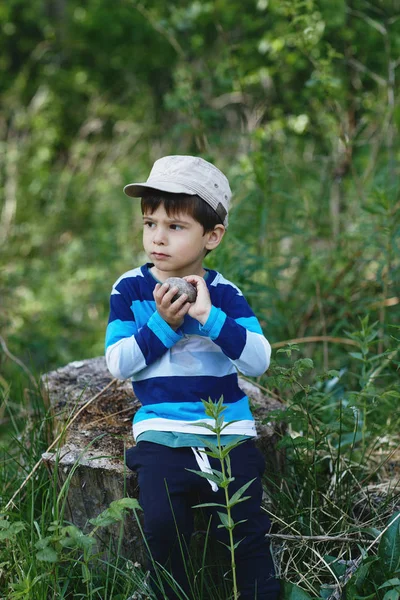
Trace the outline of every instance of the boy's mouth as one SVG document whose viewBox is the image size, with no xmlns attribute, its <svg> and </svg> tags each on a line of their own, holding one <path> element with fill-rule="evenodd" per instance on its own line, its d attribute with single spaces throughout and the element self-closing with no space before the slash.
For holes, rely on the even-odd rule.
<svg viewBox="0 0 400 600">
<path fill-rule="evenodd" d="M 157 258 L 165 258 L 169 257 L 169 255 L 162 253 L 153 252 L 152 255 L 153 256 Z"/>
</svg>

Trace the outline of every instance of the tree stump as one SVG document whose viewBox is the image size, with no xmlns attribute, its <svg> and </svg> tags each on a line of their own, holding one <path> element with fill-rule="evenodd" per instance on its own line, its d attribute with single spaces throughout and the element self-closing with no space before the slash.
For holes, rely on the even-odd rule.
<svg viewBox="0 0 400 600">
<path fill-rule="evenodd" d="M 139 498 L 136 474 L 127 469 L 124 463 L 124 451 L 134 444 L 132 432 L 132 419 L 140 404 L 134 395 L 131 382 L 115 380 L 113 385 L 104 390 L 113 381 L 103 357 L 91 359 L 74 362 L 42 376 L 43 386 L 54 415 L 54 438 L 65 430 L 56 451 L 43 454 L 44 461 L 53 480 L 57 482 L 60 490 L 69 479 L 65 499 L 65 518 L 73 523 L 84 531 L 91 529 L 88 521 L 107 508 L 112 501 L 125 497 Z M 266 423 L 269 411 L 283 407 L 280 403 L 265 396 L 254 384 L 240 378 L 239 384 L 255 406 L 253 411 L 257 422 L 258 437 L 257 442 L 266 459 L 268 471 L 275 473 L 282 472 L 284 456 L 275 446 L 281 434 L 281 426 L 273 423 Z M 100 552 L 109 549 L 142 564 L 144 557 L 144 546 L 139 525 L 130 513 L 128 518 L 124 518 L 122 538 L 119 526 L 108 527 L 96 532 L 97 548 Z M 96 395 L 94 400 L 82 411 L 77 419 L 68 427 L 68 423 L 76 412 Z"/>
</svg>

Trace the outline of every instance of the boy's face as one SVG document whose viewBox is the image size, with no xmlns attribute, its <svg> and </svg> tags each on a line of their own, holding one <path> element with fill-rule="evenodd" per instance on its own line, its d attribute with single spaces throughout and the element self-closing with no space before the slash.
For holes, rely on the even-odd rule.
<svg viewBox="0 0 400 600">
<path fill-rule="evenodd" d="M 188 275 L 204 275 L 202 264 L 206 251 L 216 248 L 222 239 L 225 229 L 223 225 L 217 225 L 213 231 L 204 233 L 202 225 L 191 216 L 187 214 L 167 215 L 164 206 L 162 204 L 152 213 L 143 214 L 143 242 L 144 250 L 155 267 L 155 274 L 161 282 L 171 276 L 182 277 Z"/>
</svg>

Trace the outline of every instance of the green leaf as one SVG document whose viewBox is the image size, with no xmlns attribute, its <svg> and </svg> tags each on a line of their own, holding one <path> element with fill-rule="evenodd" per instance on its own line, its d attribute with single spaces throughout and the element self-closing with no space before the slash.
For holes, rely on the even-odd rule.
<svg viewBox="0 0 400 600">
<path fill-rule="evenodd" d="M 220 544 L 227 548 L 227 549 L 230 553 L 231 549 L 230 545 L 223 542 L 219 540 L 218 540 Z M 220 528 L 223 526 L 221 525 L 217 526 Z"/>
<path fill-rule="evenodd" d="M 353 587 L 358 591 L 356 592 L 361 592 L 363 586 L 370 571 L 371 567 L 373 567 L 374 563 L 378 561 L 376 557 L 372 557 L 364 560 L 361 564 L 353 576 L 352 583 Z"/>
<path fill-rule="evenodd" d="M 105 527 L 116 523 L 121 520 L 121 511 L 114 511 L 110 508 L 108 508 L 97 516 L 97 517 L 89 520 L 90 523 L 96 527 Z"/>
<path fill-rule="evenodd" d="M 234 523 L 231 517 L 230 519 L 227 514 L 218 511 L 218 514 L 219 516 L 223 527 L 230 529 L 233 527 Z"/>
<path fill-rule="evenodd" d="M 83 583 L 85 583 L 90 582 L 91 578 L 91 574 L 89 569 L 86 563 L 82 563 L 82 579 Z"/>
<path fill-rule="evenodd" d="M 386 592 L 383 598 L 383 600 L 399 600 L 400 594 L 400 592 L 397 590 L 393 589 Z"/>
<path fill-rule="evenodd" d="M 231 451 L 233 449 L 244 443 L 246 440 L 245 438 L 243 439 L 232 442 L 229 443 L 222 447 L 222 458 L 225 458 Z"/>
<path fill-rule="evenodd" d="M 215 458 L 219 460 L 221 459 L 220 451 L 214 452 L 210 450 L 205 450 L 205 454 L 208 456 Z"/>
<path fill-rule="evenodd" d="M 378 554 L 382 566 L 387 573 L 395 573 L 400 567 L 400 511 L 395 513 L 389 520 L 390 525 L 383 535 L 379 543 Z"/>
<path fill-rule="evenodd" d="M 229 501 L 228 503 L 228 507 L 231 508 L 232 508 L 239 503 L 243 502 L 251 498 L 251 496 L 245 496 L 233 502 Z"/>
<path fill-rule="evenodd" d="M 230 482 L 236 480 L 234 479 L 236 478 L 232 477 L 232 473 L 230 456 L 229 453 L 225 458 L 225 462 L 227 470 L 228 477 L 230 481 Z"/>
<path fill-rule="evenodd" d="M 19 522 L 12 523 L 5 521 L 0 521 L 0 541 L 9 540 L 14 539 L 19 532 L 26 529 L 26 525 L 22 522 L 18 521 Z"/>
<path fill-rule="evenodd" d="M 337 577 L 343 576 L 346 571 L 346 565 L 342 563 L 339 563 L 337 557 L 332 556 L 328 555 L 324 555 L 324 559 L 326 563 L 328 563 L 330 567 Z"/>
<path fill-rule="evenodd" d="M 49 546 L 47 546 L 41 550 L 36 554 L 36 558 L 40 561 L 52 563 L 57 562 L 58 558 L 57 552 L 52 548 Z"/>
<path fill-rule="evenodd" d="M 215 429 L 219 431 L 222 431 L 224 420 L 224 419 L 223 415 L 219 415 L 215 420 Z"/>
<path fill-rule="evenodd" d="M 327 373 L 328 376 L 332 378 L 340 378 L 340 371 L 334 370 L 329 370 Z"/>
<path fill-rule="evenodd" d="M 278 449 L 300 447 L 312 447 L 314 444 L 314 440 L 301 436 L 292 437 L 289 435 L 284 435 L 277 445 Z"/>
<path fill-rule="evenodd" d="M 110 504 L 110 507 L 115 507 L 125 509 L 137 510 L 141 510 L 140 504 L 139 503 L 137 499 L 125 497 L 118 500 L 114 501 Z"/>
<path fill-rule="evenodd" d="M 80 529 L 73 525 L 70 525 L 61 529 L 61 536 L 60 543 L 62 547 L 69 548 L 74 548 L 91 549 L 95 542 L 94 538 L 84 534 Z"/>
<path fill-rule="evenodd" d="M 133 510 L 140 509 L 140 505 L 136 499 L 128 498 L 122 498 L 111 503 L 109 508 L 102 512 L 95 519 L 90 519 L 90 523 L 97 527 L 103 527 L 111 525 L 121 521 L 124 517 L 125 510 L 129 508 Z"/>
<path fill-rule="evenodd" d="M 242 539 L 235 543 L 233 547 L 234 550 L 236 550 L 236 549 L 239 545 L 245 538 L 242 538 Z"/>
<path fill-rule="evenodd" d="M 296 585 L 288 582 L 284 582 L 284 587 L 283 600 L 312 600 L 311 596 L 306 592 L 302 589 Z"/>
<path fill-rule="evenodd" d="M 221 488 L 225 489 L 226 488 L 236 479 L 232 477 L 229 477 L 225 479 L 219 484 Z"/>
<path fill-rule="evenodd" d="M 283 348 L 278 349 L 276 353 L 278 354 L 280 353 L 284 353 L 289 357 L 291 357 L 292 351 L 300 351 L 300 349 L 298 345 L 293 344 L 289 344 Z"/>
<path fill-rule="evenodd" d="M 367 527 L 365 528 L 358 528 L 358 531 L 362 533 L 365 533 L 372 536 L 374 538 L 378 537 L 379 534 L 380 536 L 381 530 L 375 527 Z"/>
<path fill-rule="evenodd" d="M 226 508 L 224 504 L 214 503 L 203 503 L 205 504 L 200 504 L 192 506 L 192 508 L 198 508 L 211 507 L 215 507 Z"/>
<path fill-rule="evenodd" d="M 48 536 L 50 537 L 45 537 L 38 540 L 35 544 L 35 548 L 39 549 L 37 550 L 42 550 L 47 548 L 51 542 L 52 541 L 52 537 Z"/>
<path fill-rule="evenodd" d="M 215 482 L 217 485 L 222 486 L 224 479 L 222 473 L 218 474 L 220 475 L 215 475 L 213 469 L 213 473 L 205 473 L 201 471 L 197 471 L 192 469 L 185 469 L 196 474 L 201 477 L 206 478 L 207 480 Z"/>
<path fill-rule="evenodd" d="M 349 352 L 349 355 L 358 360 L 364 360 L 364 358 L 362 354 L 357 352 Z"/>
<path fill-rule="evenodd" d="M 234 522 L 233 528 L 234 528 L 240 524 L 243 523 L 247 522 L 248 519 L 244 519 L 239 521 Z"/>
<path fill-rule="evenodd" d="M 370 205 L 362 205 L 361 208 L 365 211 L 371 214 L 378 215 L 386 215 L 386 210 L 377 204 L 372 204 Z"/>
<path fill-rule="evenodd" d="M 219 449 L 217 445 L 212 442 L 212 441 L 207 439 L 207 437 L 202 437 L 198 436 L 199 441 L 202 443 L 206 450 L 207 455 L 208 454 L 207 450 L 209 450 L 213 453 L 219 456 Z"/>
<path fill-rule="evenodd" d="M 210 425 L 206 423 L 196 423 L 196 427 L 200 427 L 205 428 L 215 433 L 215 427 Z"/>
<path fill-rule="evenodd" d="M 230 499 L 229 502 L 232 505 L 238 501 L 242 496 L 243 494 L 250 486 L 256 479 L 257 478 L 254 478 L 242 486 L 239 490 L 236 491 Z"/>
<path fill-rule="evenodd" d="M 314 364 L 312 359 L 308 358 L 301 358 L 303 359 L 299 359 L 294 363 L 293 367 L 299 376 L 301 376 L 305 371 L 310 370 L 313 368 Z"/>
<path fill-rule="evenodd" d="M 388 580 L 377 589 L 382 589 L 387 587 L 391 587 L 400 585 L 400 579 L 396 577 Z"/>
<path fill-rule="evenodd" d="M 223 396 L 215 403 L 210 397 L 208 401 L 202 400 L 206 415 L 216 420 L 217 421 L 219 417 L 222 413 L 228 407 L 223 405 Z"/>
<path fill-rule="evenodd" d="M 358 593 L 356 586 L 353 580 L 349 580 L 351 581 L 346 585 L 345 592 L 346 596 L 346 600 L 356 600 Z M 328 597 L 332 594 L 330 589 Z"/>
<path fill-rule="evenodd" d="M 239 420 L 231 420 L 233 421 L 226 422 L 221 428 L 221 432 L 227 428 L 228 428 L 233 425 L 239 422 Z"/>
</svg>

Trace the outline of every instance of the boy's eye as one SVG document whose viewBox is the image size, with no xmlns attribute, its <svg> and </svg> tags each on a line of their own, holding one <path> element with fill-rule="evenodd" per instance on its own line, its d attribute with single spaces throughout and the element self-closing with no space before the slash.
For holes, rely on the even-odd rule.
<svg viewBox="0 0 400 600">
<path fill-rule="evenodd" d="M 176 224 L 172 224 L 170 225 L 171 229 L 176 230 L 180 230 L 184 228 L 180 225 Z"/>
<path fill-rule="evenodd" d="M 152 222 L 148 221 L 144 221 L 143 223 L 144 227 L 148 227 L 150 228 L 155 224 Z"/>
</svg>

